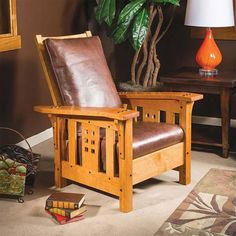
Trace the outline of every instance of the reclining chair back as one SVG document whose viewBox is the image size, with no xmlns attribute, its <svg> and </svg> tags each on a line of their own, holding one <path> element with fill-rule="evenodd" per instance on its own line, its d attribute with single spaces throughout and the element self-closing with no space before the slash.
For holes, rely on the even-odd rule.
<svg viewBox="0 0 236 236">
<path fill-rule="evenodd" d="M 105 58 L 100 40 L 98 37 L 92 37 L 90 32 L 88 30 L 86 33 L 77 35 L 64 37 L 42 38 L 41 36 L 37 36 L 38 46 L 39 51 L 44 70 L 54 105 L 58 106 L 63 105 L 74 105 L 82 107 L 121 107 L 121 102 L 119 97 Z"/>
</svg>

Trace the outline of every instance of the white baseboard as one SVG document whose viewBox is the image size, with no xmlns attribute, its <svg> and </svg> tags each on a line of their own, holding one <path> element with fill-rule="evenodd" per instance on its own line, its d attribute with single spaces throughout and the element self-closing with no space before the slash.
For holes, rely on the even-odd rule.
<svg viewBox="0 0 236 236">
<path fill-rule="evenodd" d="M 32 147 L 48 139 L 53 137 L 53 133 L 52 128 L 50 128 L 40 133 L 28 138 L 27 140 L 29 143 L 31 147 Z M 192 123 L 201 124 L 217 126 L 221 126 L 221 120 L 220 118 L 208 117 L 197 116 L 193 116 L 192 121 L 194 122 Z M 28 149 L 28 147 L 25 141 L 22 141 L 18 143 L 16 144 L 22 147 Z M 231 119 L 231 127 L 236 127 L 236 121 L 235 119 Z"/>
<path fill-rule="evenodd" d="M 202 124 L 216 126 L 221 126 L 221 118 L 209 117 L 197 116 L 193 116 L 192 121 L 193 123 L 198 124 Z M 236 127 L 236 121 L 235 119 L 231 119 L 230 122 L 231 127 Z"/>
<path fill-rule="evenodd" d="M 27 140 L 31 147 L 32 147 L 42 142 L 47 140 L 48 139 L 53 137 L 53 133 L 52 128 L 50 128 L 46 130 L 31 137 L 27 138 Z M 30 149 L 29 148 L 26 142 L 24 141 L 22 141 L 16 144 L 26 149 Z"/>
</svg>

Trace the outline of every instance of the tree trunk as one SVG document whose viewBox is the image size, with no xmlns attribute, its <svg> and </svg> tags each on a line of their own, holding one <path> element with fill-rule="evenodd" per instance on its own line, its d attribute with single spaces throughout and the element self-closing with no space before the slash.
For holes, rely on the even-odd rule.
<svg viewBox="0 0 236 236">
<path fill-rule="evenodd" d="M 160 69 L 161 64 L 158 58 L 157 49 L 157 43 L 161 40 L 168 30 L 173 20 L 174 12 L 165 29 L 161 29 L 163 28 L 164 17 L 162 9 L 160 5 L 150 4 L 149 9 L 149 23 L 146 37 L 142 46 L 135 54 L 132 62 L 131 71 L 131 79 L 133 84 L 140 85 L 140 84 L 144 87 L 156 87 L 157 83 L 158 74 Z"/>
</svg>

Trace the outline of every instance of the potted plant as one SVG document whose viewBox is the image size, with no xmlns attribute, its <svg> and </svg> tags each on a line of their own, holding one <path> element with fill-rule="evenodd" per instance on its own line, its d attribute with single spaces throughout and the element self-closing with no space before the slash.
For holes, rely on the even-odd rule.
<svg viewBox="0 0 236 236">
<path fill-rule="evenodd" d="M 97 9 L 96 10 L 96 19 L 100 24 L 105 23 L 110 29 L 110 35 L 114 40 L 115 43 L 121 43 L 128 39 L 131 43 L 135 51 L 131 68 L 131 82 L 133 86 L 146 88 L 149 87 L 156 87 L 158 75 L 161 65 L 157 53 L 157 44 L 163 37 L 168 30 L 172 22 L 174 14 L 175 7 L 179 5 L 180 0 L 118 0 L 120 1 L 112 0 L 99 0 Z"/>
</svg>

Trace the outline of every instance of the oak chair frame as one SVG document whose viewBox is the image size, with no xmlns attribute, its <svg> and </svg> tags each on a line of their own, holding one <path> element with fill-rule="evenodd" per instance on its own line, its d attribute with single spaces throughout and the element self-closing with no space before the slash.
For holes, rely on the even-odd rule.
<svg viewBox="0 0 236 236">
<path fill-rule="evenodd" d="M 133 93 L 120 93 L 121 99 L 133 110 L 128 110 L 126 105 L 122 108 L 87 108 L 64 106 L 58 89 L 52 78 L 52 73 L 45 52 L 43 41 L 47 38 L 37 35 L 36 38 L 40 59 L 45 75 L 53 102 L 53 106 L 35 106 L 34 110 L 48 115 L 53 127 L 54 147 L 55 185 L 60 188 L 66 185 L 66 179 L 72 180 L 80 183 L 109 193 L 119 197 L 121 212 L 127 212 L 132 211 L 133 185 L 172 169 L 179 170 L 179 181 L 182 185 L 190 183 L 191 167 L 191 114 L 194 101 L 201 99 L 203 95 L 180 92 L 175 93 L 171 92 Z M 160 122 L 160 112 L 165 112 L 165 122 L 170 123 L 178 122 L 184 131 L 184 141 L 177 144 L 152 153 L 133 160 L 132 142 L 133 140 L 133 123 L 139 119 L 139 110 L 142 106 L 142 120 L 152 122 Z M 101 128 L 105 129 L 106 141 L 106 171 L 101 171 L 100 167 L 99 152 L 99 134 Z M 77 157 L 77 128 L 78 122 L 82 128 L 82 162 L 78 164 Z M 115 147 L 115 133 L 117 133 L 119 154 L 118 153 L 119 170 L 117 175 L 114 157 Z M 67 38 L 90 37 L 92 33 L 88 31 L 83 34 L 61 37 L 52 37 L 55 38 Z M 66 146 L 68 142 L 68 153 L 66 154 Z M 175 118 L 178 113 L 178 119 Z"/>
</svg>

